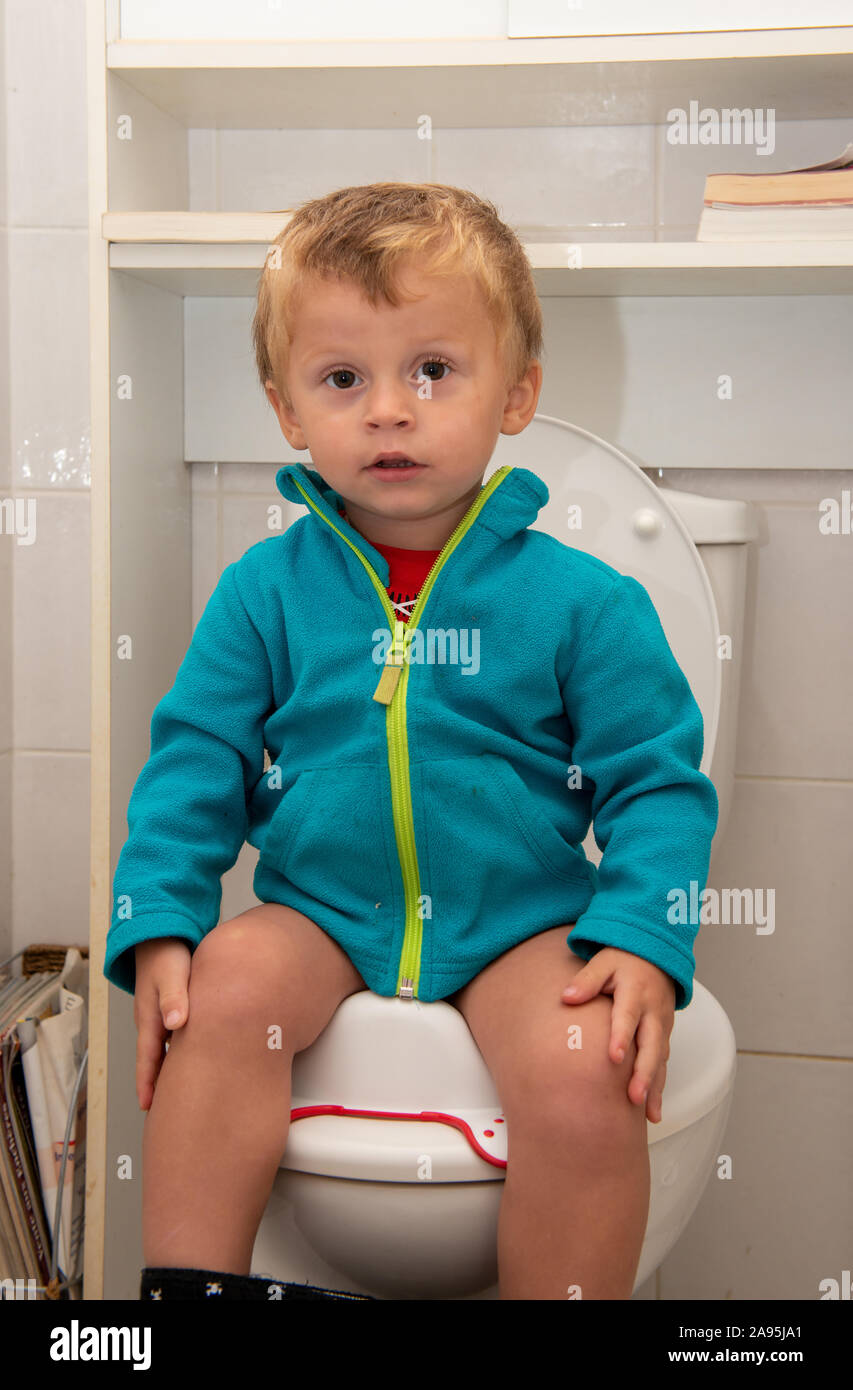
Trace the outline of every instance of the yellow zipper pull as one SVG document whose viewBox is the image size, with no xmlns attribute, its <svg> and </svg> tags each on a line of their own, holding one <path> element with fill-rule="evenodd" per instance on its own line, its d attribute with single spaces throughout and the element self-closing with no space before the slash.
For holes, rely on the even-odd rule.
<svg viewBox="0 0 853 1390">
<path fill-rule="evenodd" d="M 381 677 L 372 698 L 386 705 L 390 704 L 397 686 L 401 672 L 404 658 L 405 636 L 405 626 L 402 621 L 396 620 L 395 624 L 394 637 L 388 653 Z"/>
</svg>

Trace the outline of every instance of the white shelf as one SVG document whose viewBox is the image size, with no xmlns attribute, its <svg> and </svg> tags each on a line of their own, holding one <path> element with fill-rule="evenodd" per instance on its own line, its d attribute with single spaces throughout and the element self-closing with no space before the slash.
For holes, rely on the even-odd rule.
<svg viewBox="0 0 853 1390">
<path fill-rule="evenodd" d="M 550 296 L 828 294 L 853 293 L 853 239 L 844 241 L 735 243 L 661 242 L 528 242 L 524 245 L 533 267 L 538 291 Z M 287 220 L 287 213 L 218 213 L 142 212 L 103 214 L 102 234 L 109 243 L 109 268 L 124 271 L 176 294 L 208 296 L 254 296 L 268 247 Z M 581 268 L 569 268 L 569 251 L 579 252 Z"/>
<path fill-rule="evenodd" d="M 117 41 L 107 45 L 107 69 L 185 127 L 354 129 L 362 119 L 372 127 L 407 128 L 428 111 L 435 126 L 468 128 L 663 123 L 672 107 L 688 108 L 691 98 L 713 107 L 774 108 L 777 120 L 853 118 L 853 26 L 803 29 L 576 38 L 367 40 L 363 41 Z"/>
<path fill-rule="evenodd" d="M 107 68 L 238 68 L 421 66 L 428 65 L 557 63 L 564 65 L 585 63 L 644 62 L 789 56 L 797 58 L 812 54 L 848 54 L 853 40 L 853 25 L 808 27 L 578 37 L 520 38 L 435 38 L 340 40 L 225 39 L 143 40 L 117 39 L 106 45 Z"/>
</svg>

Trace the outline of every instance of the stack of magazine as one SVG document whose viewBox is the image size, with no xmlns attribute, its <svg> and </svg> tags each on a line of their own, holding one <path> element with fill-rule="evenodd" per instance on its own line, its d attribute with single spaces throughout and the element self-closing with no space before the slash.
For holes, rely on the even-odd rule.
<svg viewBox="0 0 853 1390">
<path fill-rule="evenodd" d="M 77 948 L 33 948 L 37 967 L 30 973 L 12 974 L 11 961 L 0 967 L 0 1298 L 80 1298 L 84 1215 L 87 1018 L 88 1012 L 88 963 Z M 43 968 L 38 953 L 63 961 L 59 968 Z"/>
</svg>

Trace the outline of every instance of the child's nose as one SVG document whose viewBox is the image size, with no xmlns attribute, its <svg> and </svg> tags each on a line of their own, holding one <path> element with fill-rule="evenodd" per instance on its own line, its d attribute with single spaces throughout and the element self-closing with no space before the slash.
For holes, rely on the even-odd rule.
<svg viewBox="0 0 853 1390">
<path fill-rule="evenodd" d="M 373 382 L 366 395 L 366 409 L 369 421 L 381 426 L 397 425 L 401 420 L 412 420 L 415 396 L 411 384 L 389 379 L 383 379 Z"/>
</svg>

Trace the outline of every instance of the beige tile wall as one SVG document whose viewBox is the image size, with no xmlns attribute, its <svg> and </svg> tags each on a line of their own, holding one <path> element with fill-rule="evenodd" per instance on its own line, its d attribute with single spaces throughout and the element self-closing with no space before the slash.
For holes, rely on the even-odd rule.
<svg viewBox="0 0 853 1390">
<path fill-rule="evenodd" d="M 732 1019 L 739 1047 L 737 1088 L 723 1148 L 734 1164 L 730 1182 L 711 1177 L 696 1214 L 674 1251 L 637 1297 L 671 1299 L 813 1299 L 820 1280 L 850 1267 L 853 1062 L 847 993 L 851 962 L 853 751 L 847 720 L 851 682 L 851 537 L 821 537 L 815 524 L 819 499 L 853 487 L 847 428 L 850 363 L 842 338 L 822 364 L 829 410 L 810 422 L 823 432 L 816 459 L 827 471 L 808 471 L 800 446 L 774 439 L 772 468 L 749 469 L 749 452 L 719 451 L 731 468 L 667 469 L 666 480 L 689 491 L 752 499 L 760 509 L 762 534 L 749 570 L 745 667 L 733 816 L 712 860 L 710 885 L 775 888 L 775 932 L 760 937 L 744 926 L 704 928 L 696 944 L 697 977 L 718 996 Z M 0 956 L 35 940 L 83 942 L 88 935 L 89 715 L 89 509 L 84 0 L 0 0 L 6 51 L 3 153 L 8 161 L 8 204 L 0 207 L 0 401 L 0 490 L 38 500 L 38 544 L 22 549 L 0 536 L 0 886 Z M 429 148 L 397 131 L 356 140 L 348 132 L 191 133 L 192 208 L 280 207 L 343 183 L 395 177 L 466 183 L 494 199 L 509 222 L 562 223 L 582 236 L 639 240 L 693 238 L 705 171 L 733 167 L 734 151 L 668 147 L 659 129 L 613 127 L 556 131 L 439 131 Z M 276 466 L 292 457 L 279 435 L 273 463 L 193 463 L 194 614 L 197 618 L 223 566 L 259 537 Z M 782 168 L 832 157 L 853 135 L 848 122 L 777 126 L 777 149 L 761 168 Z M 609 437 L 651 469 L 667 454 L 664 427 L 645 441 L 622 421 Z M 223 918 L 246 907 L 255 852 L 247 847 L 223 884 Z M 565 301 L 545 306 L 556 345 L 569 320 Z M 772 411 L 760 396 L 747 411 L 752 428 L 773 428 Z M 656 401 L 644 420 L 663 419 Z"/>
</svg>

